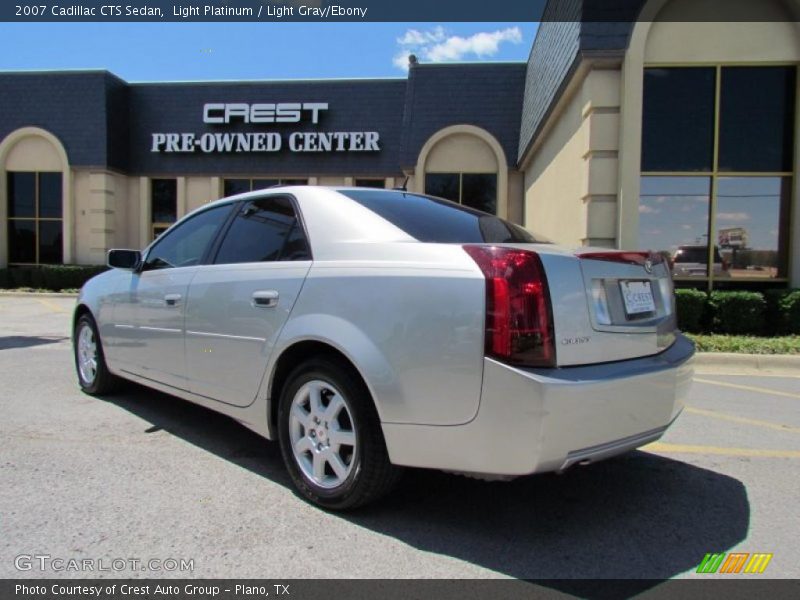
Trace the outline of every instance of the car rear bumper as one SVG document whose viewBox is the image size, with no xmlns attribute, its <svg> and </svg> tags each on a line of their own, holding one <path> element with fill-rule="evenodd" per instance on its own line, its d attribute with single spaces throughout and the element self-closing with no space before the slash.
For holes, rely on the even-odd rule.
<svg viewBox="0 0 800 600">
<path fill-rule="evenodd" d="M 383 428 L 391 460 L 396 464 L 492 475 L 519 475 L 562 470 L 576 464 L 604 459 L 636 448 L 658 439 L 681 412 L 693 373 L 694 345 L 680 334 L 672 347 L 657 355 L 638 359 L 586 366 L 554 369 L 519 369 L 485 358 L 483 384 L 479 411 L 471 422 L 457 426 L 434 426 L 384 423 Z"/>
</svg>

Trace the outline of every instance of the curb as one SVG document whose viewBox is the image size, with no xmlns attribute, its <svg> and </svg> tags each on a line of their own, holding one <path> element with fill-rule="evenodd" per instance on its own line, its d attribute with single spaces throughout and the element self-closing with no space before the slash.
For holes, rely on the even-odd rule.
<svg viewBox="0 0 800 600">
<path fill-rule="evenodd" d="M 697 371 L 705 371 L 724 372 L 736 375 L 742 371 L 755 371 L 789 373 L 800 375 L 800 355 L 770 355 L 726 353 L 698 352 L 695 356 L 694 364 Z"/>
<path fill-rule="evenodd" d="M 77 298 L 79 294 L 75 293 L 43 292 L 28 292 L 6 291 L 0 291 L 0 297 L 27 297 L 40 298 L 45 297 L 68 298 Z"/>
</svg>

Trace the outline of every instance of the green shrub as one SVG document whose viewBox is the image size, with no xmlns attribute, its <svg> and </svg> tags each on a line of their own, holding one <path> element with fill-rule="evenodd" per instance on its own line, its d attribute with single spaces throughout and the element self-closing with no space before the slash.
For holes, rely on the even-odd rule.
<svg viewBox="0 0 800 600">
<path fill-rule="evenodd" d="M 106 266 L 92 265 L 39 265 L 35 266 L 25 266 L 11 267 L 4 270 L 6 276 L 0 275 L 0 287 L 9 288 L 31 288 L 58 291 L 65 289 L 80 288 L 90 278 L 106 270 Z"/>
<path fill-rule="evenodd" d="M 780 328 L 782 332 L 792 334 L 800 334 L 800 290 L 793 290 L 783 296 L 779 302 Z"/>
<path fill-rule="evenodd" d="M 791 290 L 783 289 L 766 289 L 763 293 L 766 302 L 765 311 L 765 325 L 763 334 L 769 336 L 779 335 L 785 332 L 784 319 L 780 305 L 781 301 Z"/>
<path fill-rule="evenodd" d="M 785 354 L 800 355 L 800 336 L 781 336 L 765 337 L 706 334 L 688 334 L 689 338 L 694 342 L 698 351 L 703 352 L 716 352 L 758 354 Z"/>
<path fill-rule="evenodd" d="M 679 328 L 683 331 L 692 332 L 696 333 L 702 331 L 708 297 L 706 293 L 695 289 L 675 289 L 676 307 Z"/>
<path fill-rule="evenodd" d="M 709 299 L 709 308 L 711 312 L 711 323 L 712 331 L 716 333 L 740 335 L 758 335 L 764 332 L 766 301 L 762 293 L 745 291 L 717 291 L 711 293 Z"/>
</svg>

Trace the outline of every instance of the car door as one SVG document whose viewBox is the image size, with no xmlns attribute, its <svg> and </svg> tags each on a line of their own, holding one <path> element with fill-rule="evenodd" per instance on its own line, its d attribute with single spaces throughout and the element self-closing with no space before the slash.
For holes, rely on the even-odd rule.
<svg viewBox="0 0 800 600">
<path fill-rule="evenodd" d="M 228 203 L 193 214 L 166 232 L 146 251 L 141 269 L 130 273 L 115 295 L 112 342 L 115 360 L 122 369 L 148 379 L 182 389 L 187 389 L 184 338 L 185 305 L 189 284 L 198 271 L 216 236 L 234 207 Z"/>
<path fill-rule="evenodd" d="M 190 284 L 186 308 L 186 352 L 189 389 L 194 393 L 232 405 L 247 406 L 255 399 L 270 354 L 277 338 L 290 313 L 311 265 L 311 255 L 305 232 L 293 199 L 285 195 L 272 195 L 242 203 L 214 253 L 213 263 L 199 271 Z"/>
</svg>

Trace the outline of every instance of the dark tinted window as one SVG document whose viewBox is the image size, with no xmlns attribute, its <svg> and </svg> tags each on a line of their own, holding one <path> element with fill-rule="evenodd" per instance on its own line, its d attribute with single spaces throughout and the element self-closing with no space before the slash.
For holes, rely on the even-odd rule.
<svg viewBox="0 0 800 600">
<path fill-rule="evenodd" d="M 537 239 L 530 233 L 518 226 L 491 215 L 441 199 L 397 191 L 346 190 L 341 193 L 369 209 L 419 241 L 439 243 L 463 243 L 546 242 L 546 240 Z"/>
<path fill-rule="evenodd" d="M 768 176 L 748 177 L 738 176 L 734 177 L 719 177 L 717 181 L 717 203 L 715 215 L 715 238 L 731 267 L 728 272 L 731 277 L 764 279 L 787 276 L 790 223 L 790 210 L 792 194 L 792 179 L 788 177 L 776 177 Z"/>
<path fill-rule="evenodd" d="M 8 220 L 8 241 L 9 263 L 36 263 L 36 220 Z"/>
<path fill-rule="evenodd" d="M 496 214 L 497 182 L 497 176 L 494 174 L 470 174 L 464 173 L 462 176 L 462 191 L 461 200 L 464 205 L 492 214 Z"/>
<path fill-rule="evenodd" d="M 8 192 L 8 218 L 21 217 L 34 218 L 36 209 L 35 206 L 35 183 L 36 174 L 31 172 L 10 172 L 7 174 Z"/>
<path fill-rule="evenodd" d="M 428 173 L 425 177 L 425 193 L 434 196 L 458 202 L 460 198 L 460 173 Z"/>
<path fill-rule="evenodd" d="M 55 264 L 63 262 L 62 203 L 62 174 L 58 172 L 7 172 L 8 210 L 8 225 L 7 234 L 9 263 L 32 263 Z"/>
<path fill-rule="evenodd" d="M 271 178 L 257 178 L 253 179 L 247 178 L 233 178 L 224 180 L 223 184 L 225 197 L 237 194 L 279 186 L 300 185 L 307 185 L 308 179 L 290 178 L 285 179 Z"/>
<path fill-rule="evenodd" d="M 725 171 L 742 171 L 749 172 L 770 171 L 775 172 L 792 171 L 795 93 L 795 69 L 791 67 L 760 67 L 756 68 L 724 67 L 721 72 L 719 169 Z"/>
<path fill-rule="evenodd" d="M 177 181 L 174 179 L 152 179 L 151 197 L 152 223 L 174 223 L 177 219 Z"/>
<path fill-rule="evenodd" d="M 224 196 L 229 196 L 250 191 L 250 179 L 224 179 Z"/>
<path fill-rule="evenodd" d="M 222 242 L 215 260 L 216 264 L 291 260 L 310 260 L 310 254 L 305 236 L 290 200 L 284 197 L 263 198 L 247 203 L 236 217 Z"/>
<path fill-rule="evenodd" d="M 641 178 L 639 213 L 639 229 L 638 248 L 660 251 L 663 255 L 674 256 L 676 263 L 707 263 L 708 249 L 706 245 L 709 232 L 709 216 L 711 197 L 711 178 L 704 176 L 645 176 Z M 708 273 L 704 270 L 697 268 L 690 271 L 683 270 L 675 273 L 675 277 L 705 277 Z M 685 249 L 695 247 L 699 255 L 707 257 L 699 261 L 687 257 Z"/>
<path fill-rule="evenodd" d="M 642 171 L 712 171 L 715 92 L 715 68 L 647 68 L 644 74 Z"/>
<path fill-rule="evenodd" d="M 382 189 L 385 188 L 385 181 L 382 179 L 356 179 L 354 184 L 358 187 L 365 187 Z"/>
<path fill-rule="evenodd" d="M 38 174 L 39 180 L 39 218 L 62 218 L 62 174 L 59 172 L 43 172 Z"/>
<path fill-rule="evenodd" d="M 63 251 L 62 230 L 62 224 L 61 220 L 52 221 L 42 220 L 39 223 L 39 236 L 38 240 L 39 248 L 39 263 L 48 264 L 58 264 L 63 262 L 62 255 Z"/>
<path fill-rule="evenodd" d="M 280 185 L 280 180 L 276 179 L 253 179 L 252 182 L 252 190 L 256 190 L 265 189 L 279 185 Z"/>
<path fill-rule="evenodd" d="M 191 217 L 159 238 L 159 240 L 148 253 L 145 264 L 145 270 L 175 267 L 184 267 L 198 264 L 210 243 L 231 211 L 231 204 L 226 204 L 206 210 Z"/>
</svg>

